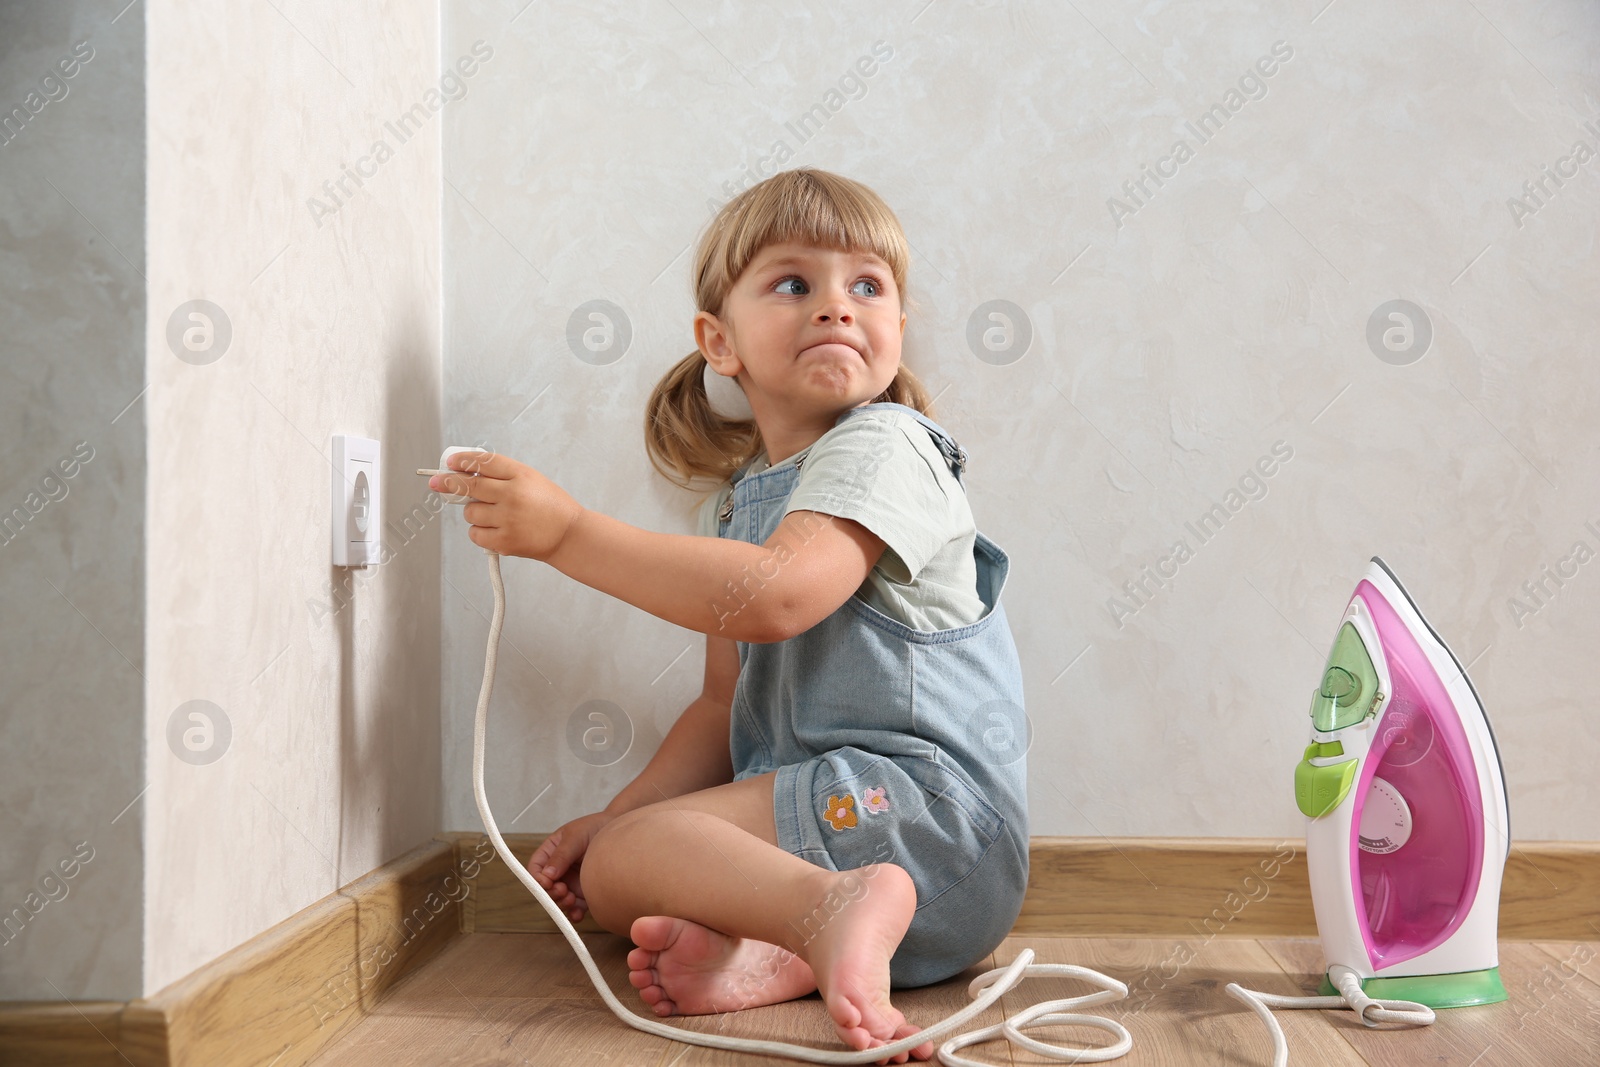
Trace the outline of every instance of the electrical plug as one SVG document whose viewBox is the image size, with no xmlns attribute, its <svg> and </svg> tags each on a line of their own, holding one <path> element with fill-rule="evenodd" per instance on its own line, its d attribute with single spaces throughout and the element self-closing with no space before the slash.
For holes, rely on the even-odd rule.
<svg viewBox="0 0 1600 1067">
<path fill-rule="evenodd" d="M 477 477 L 470 472 L 453 470 L 448 467 L 448 460 L 452 455 L 463 452 L 483 452 L 489 450 L 476 446 L 452 446 L 444 449 L 439 462 L 439 469 L 416 468 L 416 474 L 430 477 L 441 474 L 454 474 L 466 477 Z M 471 502 L 473 498 L 467 495 L 443 492 L 441 494 L 448 503 L 460 504 L 464 505 Z"/>
</svg>

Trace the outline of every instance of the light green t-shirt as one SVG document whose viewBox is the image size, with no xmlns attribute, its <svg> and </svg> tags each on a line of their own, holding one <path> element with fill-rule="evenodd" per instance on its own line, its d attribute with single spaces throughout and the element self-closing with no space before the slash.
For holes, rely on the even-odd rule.
<svg viewBox="0 0 1600 1067">
<path fill-rule="evenodd" d="M 784 463 L 803 458 L 799 477 L 783 512 L 809 510 L 857 521 L 885 542 L 886 548 L 858 591 L 864 601 L 890 617 L 925 632 L 977 622 L 985 607 L 976 590 L 975 525 L 967 498 L 928 431 L 907 412 L 888 410 L 853 415 Z M 733 491 L 725 484 L 700 506 L 697 535 L 718 537 L 719 513 Z M 753 460 L 748 477 L 772 467 L 764 451 Z"/>
</svg>

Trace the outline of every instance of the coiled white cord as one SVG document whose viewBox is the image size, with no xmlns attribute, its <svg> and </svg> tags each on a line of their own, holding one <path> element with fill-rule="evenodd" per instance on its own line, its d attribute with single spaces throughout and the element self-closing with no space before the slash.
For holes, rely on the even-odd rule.
<svg viewBox="0 0 1600 1067">
<path fill-rule="evenodd" d="M 1364 1026 L 1374 1027 L 1382 1023 L 1399 1023 L 1418 1026 L 1430 1025 L 1436 1018 L 1431 1008 L 1415 1002 L 1399 1000 L 1376 1000 L 1366 995 L 1361 987 L 1359 974 L 1342 965 L 1329 967 L 1329 979 L 1340 991 L 1340 995 L 1310 996 L 1282 996 L 1246 989 L 1232 982 L 1226 988 L 1227 993 L 1251 1007 L 1266 1023 L 1272 1036 L 1274 1051 L 1274 1067 L 1286 1067 L 1288 1054 L 1285 1035 L 1270 1009 L 1303 1009 L 1348 1008 L 1357 1012 Z"/>
<path fill-rule="evenodd" d="M 1120 1023 L 1102 1017 L 1068 1013 L 1065 1009 L 1123 999 L 1129 992 L 1125 984 L 1089 968 L 1058 964 L 1032 964 L 1034 950 L 1024 947 L 1008 966 L 987 971 L 970 982 L 968 992 L 975 1001 L 952 1015 L 912 1035 L 876 1048 L 841 1052 L 777 1042 L 743 1039 L 687 1030 L 642 1017 L 627 1009 L 612 993 L 575 928 L 529 871 L 511 854 L 489 810 L 484 781 L 486 724 L 505 606 L 499 553 L 486 548 L 494 598 L 482 684 L 476 710 L 473 772 L 475 797 L 481 818 L 499 856 L 515 876 L 531 891 L 569 942 L 602 998 L 620 1020 L 636 1029 L 676 1041 L 724 1049 L 773 1055 L 822 1064 L 863 1064 L 888 1059 L 928 1042 L 943 1038 L 993 1004 L 1023 978 L 1054 976 L 1078 978 L 1102 987 L 1099 993 L 1037 1003 L 994 1025 L 951 1036 L 937 1047 L 936 1058 L 948 1067 L 988 1067 L 955 1054 L 962 1047 L 1002 1037 L 1045 1057 L 1071 1062 L 1098 1062 L 1119 1058 L 1132 1048 L 1132 1037 Z M 1120 1038 L 1116 1044 L 1104 1048 L 1074 1049 L 1042 1042 L 1020 1033 L 1026 1027 L 1054 1024 L 1084 1025 L 1104 1030 Z"/>
</svg>

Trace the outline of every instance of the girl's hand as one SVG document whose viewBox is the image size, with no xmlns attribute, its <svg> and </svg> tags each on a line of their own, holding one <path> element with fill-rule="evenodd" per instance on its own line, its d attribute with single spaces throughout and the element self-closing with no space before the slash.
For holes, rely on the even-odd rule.
<svg viewBox="0 0 1600 1067">
<path fill-rule="evenodd" d="M 569 822 L 552 833 L 529 859 L 527 866 L 537 883 L 548 892 L 557 905 L 575 922 L 582 920 L 587 908 L 579 878 L 582 859 L 595 834 L 617 816 L 601 811 Z"/>
<path fill-rule="evenodd" d="M 468 534 L 473 543 L 504 555 L 514 555 L 544 561 L 554 554 L 585 509 L 566 492 L 535 469 L 507 457 L 488 452 L 465 452 L 452 455 L 447 462 L 450 469 L 475 473 L 475 477 L 464 474 L 434 475 L 429 482 L 430 488 L 473 497 L 472 502 L 464 506 L 463 515 L 471 525 Z"/>
</svg>

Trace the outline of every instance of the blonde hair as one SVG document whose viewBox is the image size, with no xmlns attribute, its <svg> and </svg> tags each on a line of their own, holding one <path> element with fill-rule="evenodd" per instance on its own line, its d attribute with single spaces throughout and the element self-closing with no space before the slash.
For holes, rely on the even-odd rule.
<svg viewBox="0 0 1600 1067">
<path fill-rule="evenodd" d="M 721 209 L 702 234 L 695 260 L 694 289 L 696 308 L 721 317 L 728 292 L 761 250 L 770 244 L 791 242 L 839 251 L 876 253 L 890 266 L 903 308 L 916 305 L 907 296 L 908 244 L 896 216 L 878 195 L 861 183 L 816 168 L 804 167 L 783 171 L 739 193 Z M 692 489 L 691 478 L 708 477 L 719 486 L 766 447 L 754 420 L 727 420 L 712 411 L 704 386 L 705 358 L 698 348 L 676 363 L 652 390 L 645 413 L 645 445 L 650 462 L 665 478 L 682 488 Z M 902 362 L 892 382 L 870 402 L 896 401 L 935 419 L 932 401 L 923 385 Z"/>
</svg>

